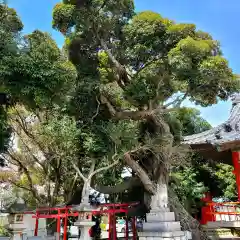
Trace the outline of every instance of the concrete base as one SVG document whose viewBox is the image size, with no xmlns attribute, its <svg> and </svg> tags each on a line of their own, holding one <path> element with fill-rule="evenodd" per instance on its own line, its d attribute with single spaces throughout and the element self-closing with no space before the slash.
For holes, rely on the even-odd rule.
<svg viewBox="0 0 240 240">
<path fill-rule="evenodd" d="M 187 234 L 185 232 L 181 231 L 174 231 L 170 232 L 138 232 L 139 240 L 187 240 L 192 238 L 188 238 Z"/>
<path fill-rule="evenodd" d="M 34 236 L 32 237 L 28 237 L 27 240 L 43 240 L 43 237 L 39 236 Z"/>
<path fill-rule="evenodd" d="M 17 229 L 13 229 L 12 232 L 13 234 L 12 239 L 15 240 L 22 240 L 23 230 L 24 232 L 25 228 L 21 228 Z"/>
<path fill-rule="evenodd" d="M 175 216 L 174 212 L 170 212 L 169 208 L 161 208 L 157 209 L 154 209 L 149 212 L 146 217 L 147 218 L 147 222 L 143 223 L 143 232 L 138 232 L 139 240 L 187 240 L 192 238 L 190 231 L 189 233 L 182 231 L 181 230 L 180 222 L 179 221 L 175 221 Z"/>
<path fill-rule="evenodd" d="M 162 221 L 170 222 L 175 221 L 175 216 L 174 212 L 167 211 L 163 212 L 155 211 L 151 211 L 151 212 L 147 214 L 147 221 L 150 222 L 164 222 Z"/>
<path fill-rule="evenodd" d="M 180 222 L 157 222 L 156 220 L 153 222 L 147 222 L 143 224 L 143 232 L 162 232 L 177 231 L 181 231 L 181 229 Z"/>
<path fill-rule="evenodd" d="M 157 238 L 155 237 L 166 238 L 181 237 L 185 236 L 185 233 L 182 231 L 172 231 L 170 232 L 139 232 L 138 235 L 140 238 L 147 238 L 152 237 Z"/>
<path fill-rule="evenodd" d="M 91 227 L 95 225 L 95 222 L 89 221 L 80 221 L 82 222 L 77 222 L 76 221 L 75 226 L 78 226 L 80 230 L 81 235 L 80 236 L 80 240 L 91 240 L 91 238 L 89 234 L 89 231 Z"/>
</svg>

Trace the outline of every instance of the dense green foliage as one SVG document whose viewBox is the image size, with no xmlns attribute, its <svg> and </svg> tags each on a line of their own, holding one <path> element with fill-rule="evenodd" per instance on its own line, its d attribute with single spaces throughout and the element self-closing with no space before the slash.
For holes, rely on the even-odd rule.
<svg viewBox="0 0 240 240">
<path fill-rule="evenodd" d="M 13 102 L 20 102 L 31 108 L 53 107 L 53 103 L 62 103 L 63 98 L 65 99 L 71 95 L 73 91 L 76 75 L 75 70 L 71 63 L 66 60 L 54 41 L 48 33 L 43 33 L 37 30 L 28 35 L 22 36 L 21 32 L 23 25 L 14 9 L 9 8 L 5 5 L 0 5 L 1 15 L 2 18 L 0 26 L 1 30 L 0 36 L 1 44 L 0 58 L 1 56 L 0 68 L 1 90 L 10 94 Z"/>
<path fill-rule="evenodd" d="M 17 52 L 16 40 L 18 37 L 18 33 L 22 28 L 23 26 L 14 9 L 9 8 L 5 5 L 1 3 L 0 6 L 0 15 L 1 19 L 0 24 L 0 80 L 1 84 L 0 89 L 1 93 L 0 110 L 0 152 L 4 152 L 8 146 L 10 138 L 10 130 L 7 123 L 6 107 L 8 104 L 7 100 L 2 93 L 8 93 L 3 83 L 5 74 L 8 74 L 8 66 L 2 63 L 5 62 L 9 62 Z"/>
<path fill-rule="evenodd" d="M 80 7 L 72 3 L 62 3 L 57 4 L 53 12 L 53 27 L 61 31 L 64 28 L 70 42 L 70 58 L 79 69 L 79 74 L 85 68 L 96 68 L 91 74 L 91 78 L 95 78 L 95 84 L 99 85 L 99 74 L 94 74 L 99 67 L 103 70 L 100 71 L 103 83 L 117 81 L 115 72 L 119 71 L 115 65 L 114 60 L 106 51 L 111 51 L 117 61 L 129 71 L 127 78 L 132 81 L 121 83 L 125 85 L 123 96 L 128 97 L 138 106 L 148 105 L 149 101 L 163 102 L 178 91 L 185 92 L 190 96 L 193 101 L 206 105 L 212 104 L 217 102 L 216 96 L 222 99 L 227 99 L 230 93 L 236 89 L 231 69 L 228 68 L 227 61 L 222 57 L 218 42 L 212 39 L 210 35 L 196 30 L 195 24 L 178 24 L 164 18 L 159 14 L 151 12 L 143 12 L 134 16 L 132 0 L 122 1 L 122 0 L 106 2 L 97 0 L 89 2 Z M 97 55 L 100 47 L 101 51 L 101 66 L 98 66 Z M 104 47 L 103 40 L 106 44 L 107 48 Z M 75 26 L 74 31 L 70 28 Z M 88 55 L 88 59 L 84 58 Z M 130 23 L 127 22 L 131 19 Z"/>
<path fill-rule="evenodd" d="M 47 33 L 43 33 L 37 30 L 30 34 L 25 36 L 20 35 L 23 27 L 22 23 L 14 9 L 6 7 L 8 6 L 1 3 L 0 8 L 1 21 L 0 26 L 0 85 L 1 92 L 6 93 L 11 99 L 11 103 L 22 103 L 28 108 L 33 110 L 47 108 L 51 109 L 55 104 L 61 105 L 61 109 L 67 104 L 67 100 L 73 92 L 76 75 L 76 71 L 71 63 L 64 59 L 56 44 Z M 7 125 L 7 118 L 5 109 L 1 108 L 1 119 L 0 123 L 1 137 L 1 151 L 8 142 L 9 136 L 9 129 Z"/>
<path fill-rule="evenodd" d="M 229 165 L 215 162 L 214 163 L 210 163 L 202 160 L 200 162 L 197 158 L 193 163 L 194 167 L 198 169 L 198 173 L 196 179 L 198 181 L 202 181 L 204 184 L 212 194 L 215 197 L 222 197 L 229 200 L 233 201 L 237 200 L 237 196 L 236 181 L 235 175 L 231 172 L 233 172 L 233 167 Z"/>
<path fill-rule="evenodd" d="M 73 111 L 74 116 L 83 124 L 87 124 L 87 132 L 94 132 L 94 139 L 101 139 L 107 152 L 113 152 L 114 146 L 104 135 L 102 129 L 108 129 L 109 125 L 115 125 L 121 132 L 125 119 L 135 121 L 134 127 L 131 128 L 135 135 L 139 133 L 138 142 L 132 142 L 137 138 L 131 138 L 126 142 L 121 138 L 117 145 L 119 155 L 125 152 L 124 163 L 134 170 L 144 183 L 149 186 L 146 181 L 158 182 L 162 171 L 162 163 L 171 164 L 172 160 L 177 159 L 180 150 L 176 150 L 176 145 L 179 139 L 175 133 L 179 131 L 172 115 L 168 113 L 170 106 L 179 107 L 182 100 L 188 97 L 191 101 L 205 106 L 217 103 L 218 99 L 226 100 L 228 96 L 237 90 L 237 80 L 228 65 L 227 61 L 222 55 L 219 43 L 208 34 L 197 30 L 195 24 L 179 24 L 162 17 L 160 14 L 148 11 L 135 14 L 133 0 L 122 0 L 112 1 L 95 0 L 91 1 L 65 1 L 56 5 L 53 11 L 53 27 L 63 33 L 66 38 L 65 48 L 69 51 L 69 58 L 76 67 L 78 75 Z M 180 93 L 180 97 L 171 104 L 164 104 L 176 94 Z M 168 123 L 171 131 L 175 136 L 175 142 L 172 141 L 164 121 Z M 94 155 L 98 157 L 105 154 L 98 148 Z M 142 172 L 138 170 L 143 168 L 147 175 Z M 199 130 L 208 126 L 198 126 Z M 85 152 L 84 157 L 89 156 L 89 152 Z M 156 192 L 152 189 L 146 189 L 150 192 Z M 183 109 L 179 114 L 185 114 Z M 130 159 L 125 157 L 130 155 Z"/>
<path fill-rule="evenodd" d="M 1 135 L 0 142 L 2 151 L 2 143 L 7 144 L 9 139 L 9 135 L 5 136 L 9 125 L 15 138 L 14 145 L 10 144 L 2 157 L 7 164 L 11 164 L 17 168 L 19 172 L 12 172 L 8 174 L 1 172 L 0 179 L 4 181 L 9 181 L 13 186 L 24 190 L 24 194 L 29 205 L 33 206 L 40 205 L 54 205 L 59 202 L 62 203 L 69 200 L 73 194 L 73 190 L 78 187 L 80 181 L 76 181 L 76 175 L 68 161 L 75 153 L 74 148 L 76 145 L 76 134 L 78 137 L 78 133 L 75 128 L 76 124 L 75 120 L 68 116 L 66 112 L 74 92 L 76 77 L 76 71 L 73 65 L 68 61 L 55 42 L 48 33 L 43 33 L 37 30 L 30 34 L 23 36 L 21 32 L 23 25 L 14 9 L 9 8 L 1 3 L 0 8 L 1 12 L 0 35 L 1 39 L 0 48 L 0 86 L 1 92 L 7 93 L 11 99 L 11 105 L 1 110 L 1 118 L 0 125 Z M 16 139 L 18 143 L 18 153 L 15 145 Z M 59 191 L 64 193 L 59 196 Z M 52 195 L 52 186 L 54 191 Z"/>
<path fill-rule="evenodd" d="M 32 108 L 46 107 L 50 108 L 55 103 L 61 103 L 61 101 L 70 95 L 72 91 L 71 87 L 74 83 L 76 73 L 72 65 L 61 57 L 61 53 L 56 44 L 47 33 L 36 31 L 31 34 L 24 37 L 23 41 L 23 46 L 20 46 L 20 54 L 16 54 L 10 61 L 2 61 L 2 67 L 8 68 L 3 76 L 4 81 L 3 83 L 5 87 L 11 94 L 12 98 L 16 101 L 21 102 Z"/>
<path fill-rule="evenodd" d="M 203 132 L 204 131 L 209 130 L 211 127 L 211 125 L 205 120 L 201 117 L 200 112 L 200 111 L 194 108 L 182 108 L 177 111 L 173 113 L 173 114 L 180 123 L 181 127 L 181 132 L 183 136 L 185 136 Z"/>
</svg>

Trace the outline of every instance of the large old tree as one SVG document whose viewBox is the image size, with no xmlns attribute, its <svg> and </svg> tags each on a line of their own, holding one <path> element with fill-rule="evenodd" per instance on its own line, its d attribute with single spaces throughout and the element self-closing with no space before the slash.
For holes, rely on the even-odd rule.
<svg viewBox="0 0 240 240">
<path fill-rule="evenodd" d="M 219 99 L 226 100 L 228 96 L 237 90 L 237 81 L 222 54 L 218 43 L 207 33 L 196 30 L 194 24 L 178 24 L 153 12 L 143 12 L 136 15 L 132 0 L 64 0 L 63 3 L 57 4 L 53 12 L 53 26 L 66 36 L 64 51 L 60 51 L 48 34 L 37 31 L 23 38 L 19 35 L 22 25 L 14 10 L 1 5 L 2 17 L 0 38 L 1 36 L 0 63 L 0 73 L 1 87 L 11 95 L 13 102 L 22 104 L 37 117 L 48 116 L 52 110 L 60 114 L 55 120 L 58 124 L 66 116 L 74 120 L 78 130 L 78 142 L 75 147 L 77 157 L 70 164 L 86 184 L 83 191 L 85 197 L 90 184 L 102 193 L 124 192 L 128 188 L 135 186 L 140 179 L 148 196 L 145 200 L 152 200 L 146 204 L 155 207 L 160 188 L 167 186 L 169 169 L 174 166 L 183 164 L 186 150 L 179 147 L 180 134 L 172 118 L 172 113 L 178 109 L 184 99 L 189 98 L 192 102 L 206 106 L 216 103 Z M 133 178 L 118 185 L 107 187 L 103 185 L 114 185 L 119 179 L 119 174 L 125 165 L 131 170 Z M 113 172 L 99 172 L 98 169 L 106 170 L 107 166 L 114 166 L 115 178 L 107 176 Z M 65 56 L 68 51 L 71 64 Z M 74 159 L 68 153 L 68 158 Z"/>
<path fill-rule="evenodd" d="M 80 1 L 65 0 L 55 6 L 53 13 L 53 27 L 62 32 L 66 38 L 66 47 L 69 52 L 69 58 L 76 67 L 78 74 L 76 90 L 76 95 L 72 103 L 74 108 L 72 112 L 79 121 L 80 128 L 88 128 L 98 136 L 102 135 L 101 127 L 111 124 L 118 126 L 127 121 L 131 121 L 132 125 L 131 129 L 138 135 L 138 141 L 127 145 L 122 140 L 118 144 L 123 152 L 122 157 L 123 164 L 128 166 L 141 181 L 148 193 L 153 196 L 151 206 L 155 205 L 157 190 L 166 184 L 168 180 L 168 172 L 172 162 L 177 161 L 181 164 L 181 153 L 176 140 L 173 136 L 173 129 L 170 124 L 170 112 L 176 110 L 184 99 L 189 98 L 192 102 L 206 106 L 217 103 L 218 100 L 226 100 L 237 88 L 237 81 L 222 54 L 219 43 L 207 33 L 197 30 L 195 24 L 179 24 L 163 17 L 160 14 L 148 11 L 135 14 L 133 0 L 122 0 L 106 1 L 102 0 Z M 105 141 L 107 150 L 113 148 L 110 142 Z M 97 149 L 92 157 L 99 157 Z M 81 151 L 82 156 L 86 157 L 85 152 Z"/>
</svg>

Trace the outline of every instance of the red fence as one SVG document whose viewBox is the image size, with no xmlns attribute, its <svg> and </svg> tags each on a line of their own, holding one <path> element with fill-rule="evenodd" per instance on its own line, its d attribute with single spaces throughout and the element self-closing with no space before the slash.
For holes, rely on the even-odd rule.
<svg viewBox="0 0 240 240">
<path fill-rule="evenodd" d="M 205 207 L 202 208 L 202 224 L 206 224 L 209 221 L 240 221 L 240 202 L 228 202 L 220 203 L 208 202 Z"/>
</svg>

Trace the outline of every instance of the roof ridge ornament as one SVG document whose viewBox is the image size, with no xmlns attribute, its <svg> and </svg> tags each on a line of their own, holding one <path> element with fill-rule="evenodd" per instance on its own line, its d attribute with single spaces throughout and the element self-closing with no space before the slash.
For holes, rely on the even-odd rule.
<svg viewBox="0 0 240 240">
<path fill-rule="evenodd" d="M 223 125 L 225 132 L 231 132 L 233 129 L 230 122 L 227 121 L 227 122 L 223 124 Z"/>
<path fill-rule="evenodd" d="M 240 93 L 236 93 L 231 96 L 232 105 L 235 105 L 240 103 Z"/>
</svg>

